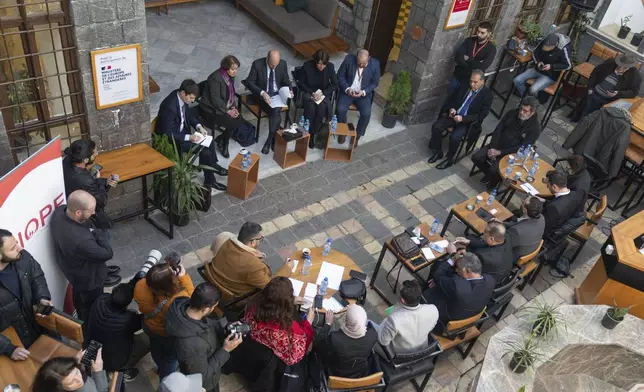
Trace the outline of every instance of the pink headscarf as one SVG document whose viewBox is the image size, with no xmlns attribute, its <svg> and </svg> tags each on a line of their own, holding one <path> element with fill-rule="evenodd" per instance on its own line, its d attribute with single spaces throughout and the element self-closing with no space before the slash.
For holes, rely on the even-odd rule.
<svg viewBox="0 0 644 392">
<path fill-rule="evenodd" d="M 353 304 L 349 306 L 345 318 L 344 324 L 340 328 L 346 335 L 354 339 L 358 339 L 364 337 L 367 331 L 367 315 L 365 311 L 362 307 L 358 305 Z"/>
</svg>

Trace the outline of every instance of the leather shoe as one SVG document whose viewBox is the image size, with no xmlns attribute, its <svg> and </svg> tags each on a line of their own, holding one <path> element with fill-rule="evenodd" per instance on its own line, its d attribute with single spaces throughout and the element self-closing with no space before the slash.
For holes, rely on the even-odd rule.
<svg viewBox="0 0 644 392">
<path fill-rule="evenodd" d="M 346 141 L 346 136 L 338 136 L 338 140 L 337 138 L 339 144 L 344 144 Z"/>
<path fill-rule="evenodd" d="M 212 166 L 214 170 L 215 173 L 221 176 L 227 176 L 228 174 L 228 170 L 222 167 L 216 163 L 215 162 Z"/>
<path fill-rule="evenodd" d="M 204 185 L 205 187 L 215 189 L 221 191 L 225 191 L 227 190 L 227 186 L 216 181 L 213 183 L 204 183 Z"/>
<path fill-rule="evenodd" d="M 108 270 L 108 274 L 111 275 L 117 275 L 121 270 L 122 269 L 118 266 L 112 265 L 108 266 L 107 265 Z"/>
<path fill-rule="evenodd" d="M 270 145 L 267 143 L 262 147 L 261 152 L 261 153 L 265 155 L 269 153 L 270 149 Z"/>
<path fill-rule="evenodd" d="M 223 141 L 223 138 L 220 138 L 221 136 L 215 140 L 217 144 L 217 147 L 224 158 L 229 158 L 230 156 L 228 149 L 228 143 Z"/>
<path fill-rule="evenodd" d="M 448 158 L 440 163 L 436 166 L 437 169 L 442 170 L 446 169 L 452 166 L 453 164 L 453 160 Z"/>
<path fill-rule="evenodd" d="M 314 149 L 315 147 L 315 139 L 313 134 L 312 133 L 309 137 L 309 140 L 308 145 L 309 149 Z"/>
<path fill-rule="evenodd" d="M 484 176 L 484 177 L 480 179 L 480 182 L 487 185 L 490 181 L 490 179 L 486 176 Z"/>
<path fill-rule="evenodd" d="M 443 157 L 443 153 L 441 152 L 436 152 L 432 155 L 431 155 L 427 162 L 430 163 L 434 163 L 440 159 L 444 158 Z"/>
<path fill-rule="evenodd" d="M 110 287 L 115 286 L 121 282 L 122 278 L 118 275 L 108 275 L 104 281 L 104 287 Z"/>
</svg>

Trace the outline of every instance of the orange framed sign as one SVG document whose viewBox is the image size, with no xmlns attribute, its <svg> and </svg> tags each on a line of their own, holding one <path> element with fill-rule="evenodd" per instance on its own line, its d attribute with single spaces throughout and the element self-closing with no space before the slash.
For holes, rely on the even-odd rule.
<svg viewBox="0 0 644 392">
<path fill-rule="evenodd" d="M 143 87 L 141 63 L 141 48 L 139 43 L 111 48 L 92 51 L 90 52 L 91 58 L 96 106 L 98 110 L 143 100 Z"/>
<path fill-rule="evenodd" d="M 475 0 L 453 0 L 447 16 L 444 27 L 444 30 L 448 30 L 465 26 L 468 18 L 469 14 L 474 6 Z"/>
</svg>

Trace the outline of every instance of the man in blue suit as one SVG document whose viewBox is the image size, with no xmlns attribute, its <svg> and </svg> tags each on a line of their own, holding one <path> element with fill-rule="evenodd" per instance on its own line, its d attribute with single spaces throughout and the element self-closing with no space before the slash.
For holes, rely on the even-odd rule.
<svg viewBox="0 0 644 392">
<path fill-rule="evenodd" d="M 347 55 L 340 67 L 337 74 L 340 88 L 337 106 L 337 115 L 339 123 L 347 123 L 347 113 L 351 104 L 354 104 L 358 110 L 360 115 L 357 127 L 357 139 L 363 136 L 369 123 L 371 114 L 372 99 L 374 92 L 378 85 L 380 76 L 380 66 L 378 60 L 370 57 L 368 51 L 364 49 L 360 49 L 356 55 Z M 346 138 L 340 136 L 339 140 L 342 144 Z"/>
<path fill-rule="evenodd" d="M 191 127 L 204 135 L 208 134 L 206 130 L 198 121 L 192 112 L 188 105 L 194 102 L 199 93 L 198 85 L 192 79 L 186 79 L 181 83 L 180 88 L 171 92 L 162 102 L 159 108 L 156 124 L 155 132 L 160 135 L 165 134 L 174 139 L 179 150 L 183 152 L 189 151 L 199 140 L 199 136 L 191 133 Z M 215 170 L 208 170 L 204 169 L 204 186 L 224 191 L 227 189 L 226 185 L 217 182 L 213 172 L 223 176 L 227 175 L 228 171 L 217 164 L 218 161 L 215 149 L 215 143 L 211 142 L 210 146 L 202 148 L 199 154 L 199 164 L 211 167 Z"/>
</svg>

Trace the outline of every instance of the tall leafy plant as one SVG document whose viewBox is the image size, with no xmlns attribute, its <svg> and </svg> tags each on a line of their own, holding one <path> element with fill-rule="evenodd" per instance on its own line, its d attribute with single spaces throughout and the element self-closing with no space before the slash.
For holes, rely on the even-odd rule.
<svg viewBox="0 0 644 392">
<path fill-rule="evenodd" d="M 577 58 L 579 46 L 580 39 L 583 34 L 585 34 L 588 25 L 592 23 L 593 17 L 588 12 L 576 11 L 577 13 L 573 22 L 572 32 L 572 60 L 575 65 L 581 62 Z"/>
<path fill-rule="evenodd" d="M 406 112 L 411 102 L 411 95 L 412 91 L 411 84 L 411 79 L 409 71 L 405 70 L 398 73 L 389 90 L 388 101 L 384 112 L 388 115 L 397 116 Z"/>
</svg>

